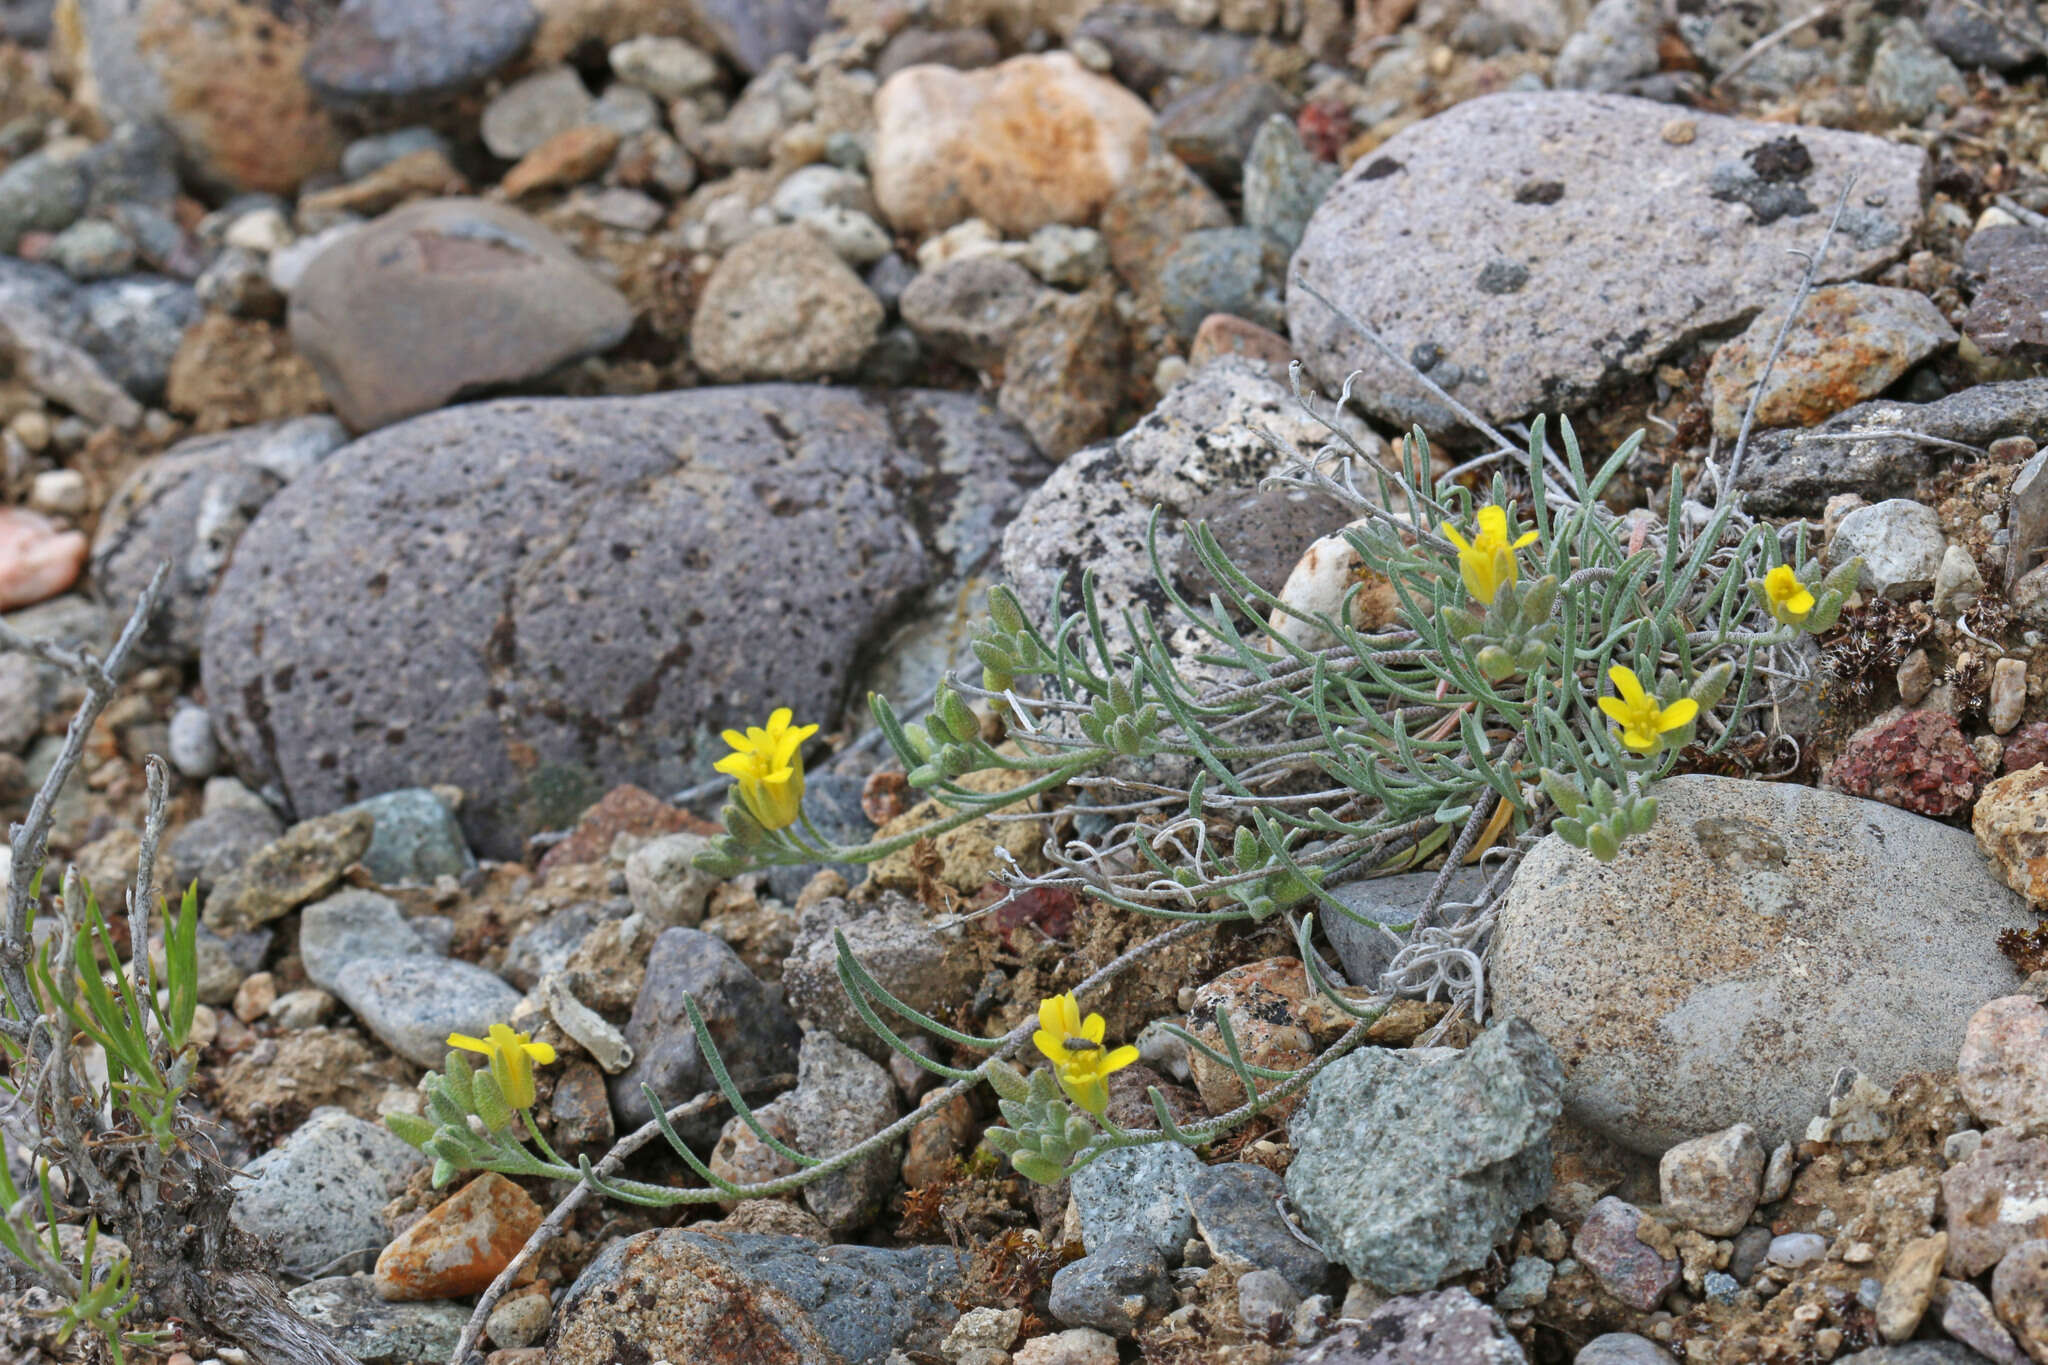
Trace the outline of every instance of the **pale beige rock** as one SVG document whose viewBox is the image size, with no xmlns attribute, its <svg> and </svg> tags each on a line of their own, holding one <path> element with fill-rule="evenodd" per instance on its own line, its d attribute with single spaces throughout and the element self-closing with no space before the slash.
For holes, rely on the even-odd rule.
<svg viewBox="0 0 2048 1365">
<path fill-rule="evenodd" d="M 1153 117 L 1147 105 L 1113 81 L 1088 71 L 1067 52 L 1019 56 L 996 66 L 967 72 L 931 65 L 908 66 L 885 82 L 875 97 L 876 134 L 871 169 L 877 200 L 894 227 L 922 234 L 937 231 L 977 215 L 1012 234 L 1024 236 L 1049 223 L 1088 224 L 1145 158 Z"/>
</svg>

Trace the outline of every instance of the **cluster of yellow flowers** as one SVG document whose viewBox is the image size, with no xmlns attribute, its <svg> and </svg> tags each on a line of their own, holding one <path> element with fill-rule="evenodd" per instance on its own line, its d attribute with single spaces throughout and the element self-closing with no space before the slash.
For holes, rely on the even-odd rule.
<svg viewBox="0 0 2048 1365">
<path fill-rule="evenodd" d="M 1508 511 L 1502 507 L 1488 504 L 1477 511 L 1477 534 L 1468 542 L 1449 522 L 1442 525 L 1443 532 L 1457 548 L 1461 577 L 1469 595 L 1482 605 L 1491 606 L 1502 590 L 1518 581 L 1518 563 L 1515 552 L 1537 541 L 1538 533 L 1534 528 L 1511 541 Z M 1680 698 L 1665 707 L 1647 693 L 1636 673 L 1623 665 L 1608 669 L 1617 695 L 1597 698 L 1598 708 L 1616 723 L 1618 737 L 1623 745 L 1636 753 L 1653 753 L 1665 743 L 1663 736 L 1689 725 L 1700 710 L 1692 698 Z M 1766 581 L 1776 615 L 1781 603 L 1802 616 L 1813 609 L 1814 599 L 1788 567 L 1775 568 Z"/>
</svg>

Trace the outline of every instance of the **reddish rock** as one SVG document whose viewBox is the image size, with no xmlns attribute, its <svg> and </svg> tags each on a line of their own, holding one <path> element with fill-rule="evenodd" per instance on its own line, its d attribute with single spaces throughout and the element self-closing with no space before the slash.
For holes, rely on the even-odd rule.
<svg viewBox="0 0 2048 1365">
<path fill-rule="evenodd" d="M 2048 722 L 2035 721 L 2022 724 L 2006 741 L 2004 755 L 2005 771 L 2010 775 L 2048 762 Z"/>
<path fill-rule="evenodd" d="M 485 1172 L 419 1220 L 386 1247 L 377 1260 L 374 1278 L 376 1292 L 387 1301 L 416 1301 L 457 1297 L 481 1292 L 516 1255 L 544 1218 L 539 1206 L 516 1184 L 496 1172 Z"/>
<path fill-rule="evenodd" d="M 1572 1245 L 1573 1255 L 1596 1277 L 1607 1292 L 1628 1306 L 1646 1312 L 1653 1310 L 1678 1280 L 1680 1262 L 1665 1258 L 1639 1238 L 1638 1229 L 1645 1218 L 1640 1209 L 1618 1198 L 1609 1195 L 1594 1205 Z"/>
<path fill-rule="evenodd" d="M 438 148 L 426 147 L 399 158 L 355 181 L 300 197 L 296 210 L 301 224 L 328 220 L 344 212 L 373 217 L 401 204 L 418 198 L 469 193 L 469 183 Z"/>
<path fill-rule="evenodd" d="M 1822 785 L 1923 815 L 1940 818 L 1954 815 L 1970 803 L 1985 773 L 1974 752 L 1962 734 L 1955 716 L 1919 709 L 1876 723 L 1855 734 L 1824 774 Z"/>
<path fill-rule="evenodd" d="M 21 508 L 0 506 L 0 610 L 10 610 L 46 600 L 71 588 L 83 567 L 89 544 L 83 532 L 68 530 L 37 513 Z"/>
<path fill-rule="evenodd" d="M 1957 1065 L 1959 1088 L 1973 1115 L 1988 1126 L 2006 1125 L 2027 1126 L 2048 1122 L 2048 1007 L 2028 995 L 2013 995 L 1990 1001 L 1972 1016 Z"/>
<path fill-rule="evenodd" d="M 2048 1138 L 2024 1138 L 2013 1128 L 1996 1128 L 1987 1133 L 1974 1155 L 1943 1173 L 1941 1180 L 1942 1201 L 1950 1243 L 1946 1271 L 1957 1278 L 1973 1278 L 1994 1265 L 2013 1247 L 2030 1239 L 2048 1238 Z"/>
<path fill-rule="evenodd" d="M 1202 320 L 1191 343 L 1187 358 L 1190 367 L 1198 369 L 1214 360 L 1228 356 L 1241 356 L 1263 365 L 1276 376 L 1285 374 L 1292 356 L 1292 347 L 1286 338 L 1249 320 L 1228 313 L 1215 313 Z"/>
<path fill-rule="evenodd" d="M 645 839 L 684 831 L 708 835 L 719 834 L 721 828 L 677 808 L 644 789 L 631 784 L 623 784 L 610 790 L 598 803 L 585 811 L 568 837 L 549 850 L 537 866 L 543 876 L 555 868 L 596 862 L 608 856 L 614 839 L 623 832 Z"/>
<path fill-rule="evenodd" d="M 952 1172 L 961 1153 L 965 1151 L 975 1136 L 975 1116 L 970 1096 L 962 1094 L 936 1106 L 928 1106 L 910 1133 L 901 1172 L 905 1187 L 916 1189 L 936 1183 Z"/>
</svg>

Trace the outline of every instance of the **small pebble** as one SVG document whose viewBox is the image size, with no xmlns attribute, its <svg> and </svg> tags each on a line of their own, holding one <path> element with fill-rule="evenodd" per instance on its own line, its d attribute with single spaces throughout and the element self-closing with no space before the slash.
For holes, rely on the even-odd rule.
<svg viewBox="0 0 2048 1365">
<path fill-rule="evenodd" d="M 1676 146 L 1687 145 L 1694 141 L 1698 127 L 1693 120 L 1685 118 L 1675 118 L 1665 122 L 1660 131 L 1660 136 L 1665 143 Z"/>
<path fill-rule="evenodd" d="M 1987 718 L 1994 732 L 2002 735 L 2010 732 L 2019 724 L 2026 702 L 2027 667 L 2025 661 L 2014 658 L 2002 658 L 1994 662 L 1987 707 Z"/>
<path fill-rule="evenodd" d="M 1773 1238 L 1765 1257 L 1771 1264 L 1794 1268 L 1806 1265 L 1820 1258 L 1826 1253 L 1827 1241 L 1816 1233 L 1790 1233 Z"/>
<path fill-rule="evenodd" d="M 168 748 L 171 761 L 181 774 L 195 781 L 202 781 L 212 776 L 220 766 L 220 750 L 209 713 L 201 706 L 182 705 L 173 713 L 169 726 Z"/>
<path fill-rule="evenodd" d="M 71 468 L 40 471 L 33 479 L 30 495 L 30 506 L 35 510 L 48 514 L 76 518 L 88 509 L 88 489 L 83 475 Z"/>
</svg>

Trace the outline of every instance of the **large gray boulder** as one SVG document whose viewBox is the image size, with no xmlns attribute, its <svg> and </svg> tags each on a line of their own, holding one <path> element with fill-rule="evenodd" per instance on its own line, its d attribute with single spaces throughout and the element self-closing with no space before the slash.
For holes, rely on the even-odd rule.
<svg viewBox="0 0 2048 1365">
<path fill-rule="evenodd" d="M 1605 866 L 1551 835 L 1521 863 L 1499 917 L 1490 977 L 1494 1009 L 1526 1019 L 1549 1040 L 1566 1067 L 1565 1113 L 1624 1146 L 1649 1153 L 1746 1121 L 1768 1147 L 1797 1137 L 1825 1105 L 1835 1070 L 1852 1066 L 1885 1089 L 1909 1072 L 1952 1070 L 1971 1014 L 1985 999 L 2019 990 L 2022 978 L 1994 944 L 2000 930 L 2029 928 L 2036 918 L 2000 879 L 1969 833 L 1874 801 L 1802 786 L 1693 775 L 1658 783 L 1658 822 Z"/>
<path fill-rule="evenodd" d="M 216 591 L 204 639 L 204 684 L 222 742 L 248 780 L 303 817 L 397 788 L 453 783 L 469 794 L 460 815 L 469 844 L 486 857 L 514 855 L 529 832 L 562 826 L 621 781 L 669 792 L 691 780 L 697 750 L 722 727 L 757 723 L 782 704 L 806 721 L 834 722 L 857 658 L 897 613 L 981 552 L 1042 467 L 1023 436 L 970 395 L 758 386 L 614 399 L 500 401 L 429 415 L 360 439 L 275 496 L 250 525 Z"/>
<path fill-rule="evenodd" d="M 1671 349 L 1703 334 L 1740 323 L 1795 288 L 1805 265 L 1789 249 L 1817 249 L 1840 191 L 1853 172 L 1857 185 L 1822 267 L 1821 282 L 1867 277 L 1904 254 L 1920 215 L 1929 159 L 1919 147 L 1850 132 L 1747 122 L 1615 94 L 1501 93 L 1468 101 L 1402 131 L 1353 165 L 1310 220 L 1290 270 L 1377 332 L 1400 356 L 1426 355 L 1430 376 L 1480 415 L 1495 422 L 1578 405 L 1623 376 L 1644 374 Z M 1365 372 L 1355 390 L 1366 409 L 1398 425 L 1451 430 L 1457 419 L 1320 302 L 1290 287 L 1289 332 L 1312 376 L 1334 393 L 1353 368 Z"/>
</svg>

